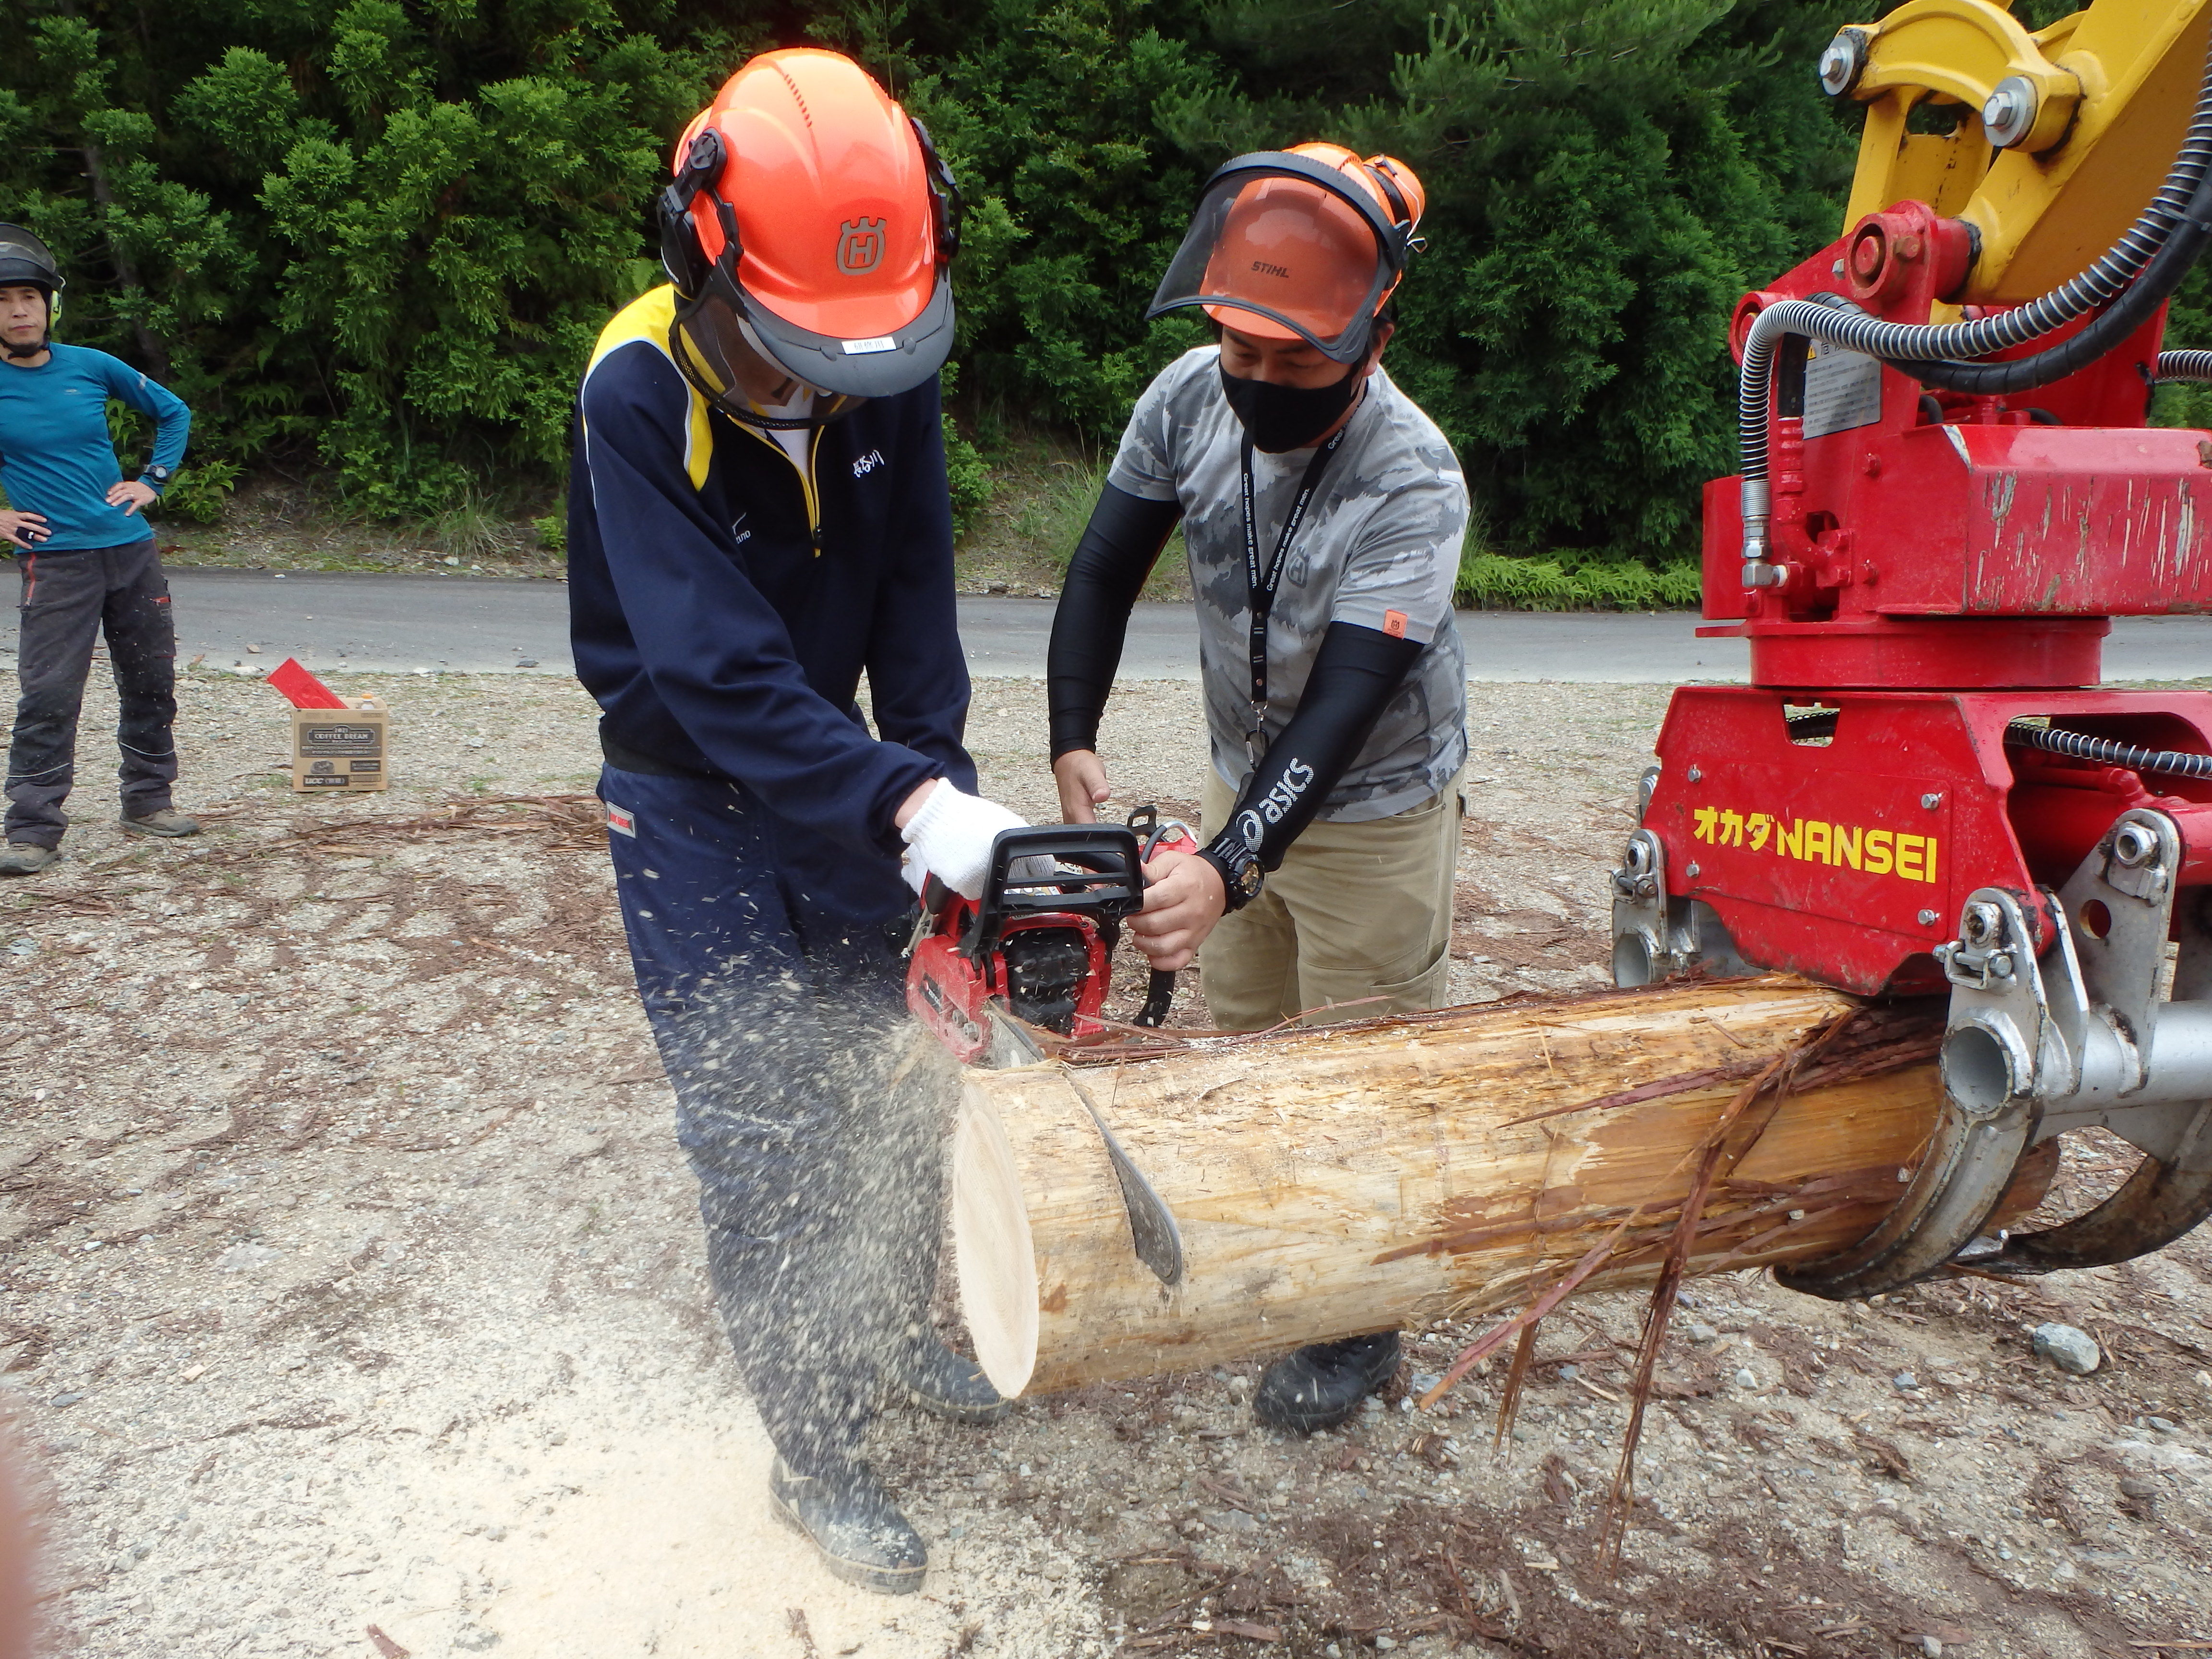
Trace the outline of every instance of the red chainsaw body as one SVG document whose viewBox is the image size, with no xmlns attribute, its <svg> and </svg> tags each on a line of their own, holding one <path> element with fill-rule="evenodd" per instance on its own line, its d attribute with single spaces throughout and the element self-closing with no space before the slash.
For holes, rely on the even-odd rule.
<svg viewBox="0 0 2212 1659">
<path fill-rule="evenodd" d="M 1953 935 L 1965 896 L 1984 885 L 2008 888 L 2039 915 L 2038 887 L 2061 884 L 2127 806 L 2154 804 L 2181 824 L 2195 880 L 2212 880 L 2212 785 L 2172 778 L 2172 795 L 2149 796 L 2137 775 L 2005 745 L 2005 723 L 2025 715 L 2150 748 L 2212 754 L 2212 695 L 2097 689 L 2110 617 L 2212 611 L 2212 443 L 2203 433 L 2145 426 L 2164 310 L 2120 347 L 2056 384 L 2011 398 L 1926 392 L 1912 377 L 1856 354 L 1816 349 L 1802 381 L 1771 404 L 1771 562 L 1784 574 L 1777 586 L 1745 587 L 1737 477 L 1714 480 L 1704 492 L 1704 635 L 1744 636 L 1751 646 L 1751 688 L 1685 687 L 1674 694 L 1657 749 L 1662 767 L 1644 823 L 1664 844 L 1666 892 L 1711 905 L 1747 963 L 1795 971 L 1856 992 L 1936 992 L 1944 984 L 1931 950 Z M 1862 221 L 1848 235 L 1740 304 L 1733 333 L 1738 349 L 1757 312 L 1780 300 L 1839 293 L 1888 319 L 1919 323 L 1964 278 L 1966 229 L 1909 201 Z M 1793 741 L 1788 715 L 1834 709 L 1833 736 Z"/>
<path fill-rule="evenodd" d="M 1073 1015 L 1066 1035 L 1077 1038 L 1100 1034 L 1103 1029 L 1098 1020 L 1109 987 L 1109 948 L 1098 924 L 1090 917 L 1069 913 L 1045 913 L 1011 923 L 999 946 L 972 957 L 961 945 L 976 923 L 976 902 L 955 895 L 911 955 L 907 981 L 907 1000 L 911 1010 L 963 1065 L 976 1062 L 988 1048 L 991 1036 L 984 1005 L 994 998 L 1011 1010 L 1008 953 L 1016 957 L 1040 945 L 1081 952 L 1084 968 L 1074 990 Z"/>
<path fill-rule="evenodd" d="M 1123 825 L 1065 825 L 1005 830 L 998 838 L 981 899 L 970 899 L 933 879 L 927 881 L 906 982 L 908 1006 L 963 1065 L 983 1060 L 994 1044 L 988 1007 L 994 1001 L 1016 1020 L 1078 1042 L 1105 1034 L 1101 1015 L 1109 989 L 1111 955 L 1122 921 L 1143 907 L 1144 864 L 1158 851 L 1196 852 L 1197 843 L 1180 821 L 1160 819 L 1156 807 L 1143 806 Z M 1164 1014 L 1174 975 L 1155 973 L 1153 992 L 1136 1020 L 1146 1024 L 1156 999 Z"/>
</svg>

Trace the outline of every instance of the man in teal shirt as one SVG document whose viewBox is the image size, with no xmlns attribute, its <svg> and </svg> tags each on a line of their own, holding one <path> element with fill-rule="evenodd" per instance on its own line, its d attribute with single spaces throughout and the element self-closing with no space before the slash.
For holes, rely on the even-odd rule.
<svg viewBox="0 0 2212 1659">
<path fill-rule="evenodd" d="M 122 827 L 134 833 L 175 837 L 197 833 L 199 824 L 173 809 L 174 641 L 168 592 L 154 542 L 139 510 L 156 501 L 184 456 L 191 412 L 173 393 L 106 353 L 53 343 L 50 331 L 63 279 L 46 245 L 19 227 L 0 224 L 0 477 L 10 509 L 0 512 L 0 550 L 20 556 L 22 580 L 19 653 L 20 697 L 8 763 L 1 875 L 29 875 L 56 861 L 67 817 L 61 808 L 74 781 L 75 738 L 95 641 L 105 631 L 121 709 L 118 730 Z M 154 459 L 137 480 L 123 480 L 105 418 L 107 398 L 123 400 L 157 421 Z"/>
</svg>

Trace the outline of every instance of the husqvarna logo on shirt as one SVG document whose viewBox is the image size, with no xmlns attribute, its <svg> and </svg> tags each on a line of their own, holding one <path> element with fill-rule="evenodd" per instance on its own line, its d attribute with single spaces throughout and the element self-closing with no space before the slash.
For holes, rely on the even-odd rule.
<svg viewBox="0 0 2212 1659">
<path fill-rule="evenodd" d="M 863 217 L 841 224 L 836 257 L 839 270 L 848 275 L 866 275 L 877 268 L 884 255 L 885 219 L 879 217 L 871 219 Z"/>
<path fill-rule="evenodd" d="M 852 472 L 854 478 L 859 478 L 887 464 L 879 449 L 876 449 L 855 459 L 852 465 Z"/>
</svg>

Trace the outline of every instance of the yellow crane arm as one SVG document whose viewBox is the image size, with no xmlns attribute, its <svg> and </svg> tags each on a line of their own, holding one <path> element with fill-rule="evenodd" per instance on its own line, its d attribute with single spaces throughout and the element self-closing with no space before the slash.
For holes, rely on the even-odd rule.
<svg viewBox="0 0 2212 1659">
<path fill-rule="evenodd" d="M 2182 140 L 2202 82 L 2212 0 L 2103 0 L 2033 33 L 1992 0 L 1907 0 L 1880 21 L 1844 29 L 1821 61 L 1824 84 L 1866 105 L 1866 121 L 1844 226 L 1901 200 L 1916 199 L 1977 227 L 1981 247 L 1962 299 L 1975 303 L 2018 303 L 2039 296 L 2081 270 L 2119 236 L 2157 191 Z M 1950 132 L 1910 131 L 1915 109 L 1956 107 L 1959 118 Z"/>
</svg>

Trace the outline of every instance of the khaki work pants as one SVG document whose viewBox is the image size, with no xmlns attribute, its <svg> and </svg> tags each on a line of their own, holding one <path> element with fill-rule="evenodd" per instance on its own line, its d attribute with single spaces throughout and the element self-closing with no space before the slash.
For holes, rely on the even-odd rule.
<svg viewBox="0 0 2212 1659">
<path fill-rule="evenodd" d="M 1364 823 L 1310 823 L 1251 904 L 1223 918 L 1199 953 L 1202 994 L 1218 1028 L 1255 1031 L 1304 1014 L 1310 1025 L 1439 1007 L 1446 1000 L 1455 878 L 1464 808 L 1456 776 L 1437 796 L 1401 814 Z M 1201 841 L 1210 840 L 1228 822 L 1236 802 L 1228 787 L 1210 771 L 1201 799 Z"/>
</svg>

